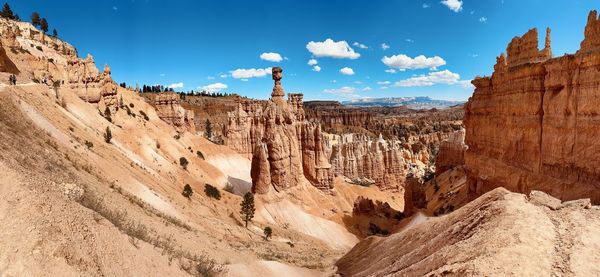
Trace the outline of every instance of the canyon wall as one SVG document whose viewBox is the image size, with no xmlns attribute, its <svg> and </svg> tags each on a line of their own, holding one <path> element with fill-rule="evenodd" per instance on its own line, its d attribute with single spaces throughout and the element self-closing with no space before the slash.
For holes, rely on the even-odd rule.
<svg viewBox="0 0 600 277">
<path fill-rule="evenodd" d="M 154 105 L 158 116 L 164 121 L 177 128 L 191 132 L 195 132 L 195 126 L 194 115 L 193 111 L 184 109 L 180 104 L 180 96 L 175 93 L 166 92 L 164 93 L 160 93 L 154 96 Z"/>
<path fill-rule="evenodd" d="M 600 23 L 594 10 L 589 16 L 581 49 L 575 54 L 552 58 L 550 47 L 550 32 L 548 28 L 544 50 L 538 51 L 537 31 L 533 28 L 522 37 L 513 39 L 507 49 L 507 55 L 499 56 L 491 77 L 484 77 L 473 80 L 476 90 L 465 107 L 466 144 L 470 147 L 465 154 L 465 160 L 468 170 L 468 183 L 472 193 L 479 195 L 496 187 L 502 186 L 517 192 L 527 193 L 532 190 L 541 190 L 563 200 L 591 198 L 594 203 L 600 203 L 600 143 L 598 139 L 600 114 L 600 70 Z"/>
</svg>

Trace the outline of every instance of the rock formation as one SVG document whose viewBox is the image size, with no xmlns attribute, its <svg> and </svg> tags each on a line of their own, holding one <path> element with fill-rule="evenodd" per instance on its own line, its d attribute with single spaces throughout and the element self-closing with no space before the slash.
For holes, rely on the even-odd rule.
<svg viewBox="0 0 600 277">
<path fill-rule="evenodd" d="M 436 174 L 440 174 L 454 167 L 464 165 L 464 154 L 467 148 L 464 142 L 465 133 L 463 129 L 452 134 L 448 139 L 441 142 L 439 146 L 439 150 L 437 155 L 435 164 L 436 170 Z"/>
<path fill-rule="evenodd" d="M 285 94 L 281 85 L 282 69 L 275 66 L 272 70 L 274 85 L 271 99 L 267 104 L 263 112 L 262 107 L 254 107 L 250 115 L 242 110 L 242 105 L 231 118 L 233 136 L 244 141 L 250 140 L 254 152 L 251 168 L 251 174 L 253 182 L 252 191 L 256 193 L 268 193 L 272 186 L 277 192 L 300 184 L 303 168 L 301 149 L 299 141 L 301 131 L 296 113 L 283 99 Z"/>
<path fill-rule="evenodd" d="M 575 54 L 554 58 L 550 57 L 549 36 L 544 50 L 537 52 L 537 38 L 535 30 L 531 30 L 522 37 L 513 39 L 507 49 L 508 56 L 499 56 L 493 76 L 473 79 L 476 89 L 465 108 L 466 144 L 470 147 L 465 155 L 465 162 L 468 168 L 469 185 L 472 192 L 479 195 L 496 187 L 502 186 L 514 191 L 526 193 L 532 190 L 541 190 L 563 200 L 577 199 L 590 197 L 594 203 L 600 203 L 600 161 L 597 156 L 600 149 L 597 136 L 600 132 L 597 121 L 600 110 L 597 100 L 600 96 L 599 73 L 597 69 L 600 65 L 600 25 L 595 10 L 589 16 L 581 49 Z"/>
<path fill-rule="evenodd" d="M 164 93 L 160 93 L 154 97 L 154 105 L 156 109 L 158 116 L 164 121 L 174 126 L 191 132 L 195 132 L 194 114 L 193 111 L 187 110 L 183 108 L 180 104 L 180 99 L 179 95 L 175 93 L 166 92 Z"/>
</svg>

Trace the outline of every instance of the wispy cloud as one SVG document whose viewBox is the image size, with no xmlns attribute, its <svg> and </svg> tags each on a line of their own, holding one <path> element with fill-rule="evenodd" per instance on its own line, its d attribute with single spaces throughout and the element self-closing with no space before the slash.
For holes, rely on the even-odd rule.
<svg viewBox="0 0 600 277">
<path fill-rule="evenodd" d="M 182 88 L 184 87 L 184 83 L 182 82 L 177 82 L 179 83 L 175 83 L 168 85 L 168 88 L 176 89 L 178 88 Z"/>
<path fill-rule="evenodd" d="M 357 42 L 355 42 L 354 41 L 353 46 L 363 49 L 368 49 L 369 47 L 364 44 Z"/>
<path fill-rule="evenodd" d="M 353 75 L 355 74 L 353 69 L 348 67 L 345 67 L 341 69 L 338 71 L 342 74 L 347 75 Z"/>
<path fill-rule="evenodd" d="M 203 86 L 198 88 L 208 92 L 218 92 L 224 89 L 228 88 L 229 87 L 225 84 L 218 82 L 219 83 L 215 83 Z"/>
<path fill-rule="evenodd" d="M 237 69 L 230 72 L 232 77 L 236 79 L 246 79 L 250 78 L 263 77 L 269 74 L 271 74 L 271 69 L 269 66 L 268 68 L 260 69 L 250 68 L 252 69 Z"/>
<path fill-rule="evenodd" d="M 382 49 L 385 50 L 389 49 L 390 47 L 388 44 L 384 43 L 382 43 L 381 46 Z"/>
<path fill-rule="evenodd" d="M 280 62 L 284 59 L 282 57 L 279 53 L 269 52 L 265 52 L 267 53 L 263 53 L 260 55 L 260 59 L 273 62 Z"/>
<path fill-rule="evenodd" d="M 466 82 L 470 82 L 471 81 L 461 80 L 459 74 L 452 72 L 448 70 L 441 71 L 431 72 L 426 75 L 420 75 L 396 82 L 393 86 L 400 87 L 423 87 L 432 86 L 438 84 L 456 85 L 456 84 L 465 86 Z"/>
</svg>

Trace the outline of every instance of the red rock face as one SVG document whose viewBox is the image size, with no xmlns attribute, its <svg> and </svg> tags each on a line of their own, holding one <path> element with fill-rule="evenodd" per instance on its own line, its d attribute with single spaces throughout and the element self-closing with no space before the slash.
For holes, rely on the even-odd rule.
<svg viewBox="0 0 600 277">
<path fill-rule="evenodd" d="M 464 142 L 465 135 L 464 130 L 462 130 L 451 134 L 449 138 L 441 142 L 439 146 L 439 151 L 436 160 L 435 164 L 436 168 L 436 175 L 440 174 L 448 170 L 457 166 L 464 165 L 464 154 L 467 148 Z"/>
<path fill-rule="evenodd" d="M 180 100 L 179 96 L 175 93 L 170 93 L 161 93 L 155 96 L 154 101 L 154 105 L 156 109 L 158 116 L 164 121 L 175 127 L 184 129 L 191 132 L 195 131 L 194 115 L 193 111 L 187 110 L 183 108 L 180 104 Z"/>
<path fill-rule="evenodd" d="M 500 186 L 518 192 L 527 193 L 532 190 L 541 190 L 563 200 L 591 198 L 594 203 L 600 203 L 600 141 L 598 137 L 600 130 L 598 123 L 600 88 L 598 83 L 600 73 L 597 69 L 600 65 L 600 24 L 595 12 L 591 12 L 585 31 L 585 38 L 577 54 L 554 58 L 539 53 L 549 52 L 549 38 L 545 49 L 540 52 L 529 50 L 533 45 L 537 45 L 537 36 L 533 36 L 531 31 L 521 38 L 516 38 L 508 45 L 508 57 L 500 56 L 492 77 L 477 78 L 472 83 L 477 87 L 465 108 L 466 144 L 470 147 L 465 155 L 465 162 L 468 167 L 469 186 L 472 192 L 480 194 Z"/>
</svg>

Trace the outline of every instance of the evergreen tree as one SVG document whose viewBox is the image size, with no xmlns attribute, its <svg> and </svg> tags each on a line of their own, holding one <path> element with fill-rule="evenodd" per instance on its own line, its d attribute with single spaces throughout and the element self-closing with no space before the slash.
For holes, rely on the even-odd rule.
<svg viewBox="0 0 600 277">
<path fill-rule="evenodd" d="M 212 124 L 208 118 L 207 117 L 205 124 L 205 137 L 208 139 L 210 139 L 212 136 L 213 135 L 212 130 Z"/>
<path fill-rule="evenodd" d="M 254 216 L 255 209 L 254 202 L 254 195 L 250 192 L 248 192 L 244 195 L 243 200 L 241 203 L 241 213 L 242 217 L 245 222 L 245 226 L 247 229 L 248 225 L 248 221 L 251 221 Z"/>
<path fill-rule="evenodd" d="M 15 16 L 8 3 L 5 3 L 1 12 L 0 15 L 1 16 L 8 19 L 15 19 Z"/>
<path fill-rule="evenodd" d="M 53 29 L 53 30 L 52 34 L 53 32 L 52 36 L 54 37 L 58 37 L 58 33 L 56 29 Z"/>
<path fill-rule="evenodd" d="M 109 127 L 107 125 L 106 130 L 104 136 L 105 141 L 106 143 L 110 143 L 112 138 L 112 135 Z"/>
<path fill-rule="evenodd" d="M 184 197 L 189 198 L 190 198 L 193 193 L 193 191 L 190 185 L 188 184 L 187 183 L 184 187 L 182 194 Z"/>
<path fill-rule="evenodd" d="M 272 228 L 268 226 L 264 228 L 263 232 L 265 236 L 265 240 L 267 240 L 267 242 L 272 235 Z"/>
<path fill-rule="evenodd" d="M 40 22 L 40 26 L 41 30 L 45 33 L 47 33 L 49 29 L 48 28 L 48 23 L 46 19 L 44 18 L 42 18 Z"/>
<path fill-rule="evenodd" d="M 31 21 L 32 25 L 36 27 L 40 26 L 41 22 L 41 18 L 38 12 L 33 12 L 31 16 Z"/>
</svg>

